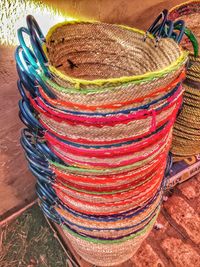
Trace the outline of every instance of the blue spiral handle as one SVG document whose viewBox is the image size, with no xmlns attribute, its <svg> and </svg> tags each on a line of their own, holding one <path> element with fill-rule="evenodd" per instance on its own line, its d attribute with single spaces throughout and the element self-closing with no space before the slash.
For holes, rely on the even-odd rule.
<svg viewBox="0 0 200 267">
<path fill-rule="evenodd" d="M 20 142 L 22 146 L 22 147 L 26 153 L 28 157 L 36 161 L 36 162 L 40 162 L 38 163 L 42 164 L 41 160 L 41 156 L 37 154 L 39 153 L 36 151 L 35 150 L 33 146 L 31 147 L 26 144 L 23 139 L 22 137 L 20 140 Z"/>
<path fill-rule="evenodd" d="M 166 19 L 165 25 L 162 31 L 161 36 L 163 38 L 165 37 L 166 38 L 170 36 L 171 36 L 171 33 L 172 35 L 174 29 L 174 25 L 173 21 L 167 20 Z M 154 35 L 155 36 L 159 30 L 160 28 L 160 24 L 156 26 L 150 33 Z"/>
<path fill-rule="evenodd" d="M 48 162 L 44 163 L 46 162 L 42 162 L 38 160 L 30 155 L 29 156 L 26 152 L 25 155 L 25 156 L 30 165 L 34 168 L 38 170 L 42 173 L 48 176 L 54 175 L 53 174 L 50 168 L 49 169 L 49 165 Z"/>
<path fill-rule="evenodd" d="M 46 42 L 45 41 L 44 35 L 42 33 L 37 23 L 33 17 L 29 15 L 28 17 L 27 15 L 27 21 L 28 29 L 24 27 L 19 28 L 17 32 L 19 42 L 24 51 L 26 55 L 27 59 L 30 63 L 36 70 L 41 68 L 45 75 L 49 76 L 50 78 L 50 73 L 48 68 L 47 66 L 48 61 L 46 56 L 42 48 L 42 43 Z M 24 34 L 28 35 L 29 36 L 33 52 L 28 48 L 24 39 Z"/>
<path fill-rule="evenodd" d="M 146 37 L 145 38 L 147 37 L 148 33 L 150 33 L 156 37 L 156 41 L 157 41 L 161 38 L 172 38 L 173 40 L 179 44 L 181 41 L 185 32 L 185 22 L 182 20 L 178 20 L 174 22 L 170 20 L 167 19 L 168 15 L 168 10 L 164 9 L 149 28 L 146 33 Z"/>
<path fill-rule="evenodd" d="M 146 34 L 144 39 L 145 41 L 149 33 L 154 33 L 154 35 L 156 38 L 156 42 L 158 42 L 158 41 L 162 35 L 163 27 L 164 29 L 167 18 L 168 14 L 168 10 L 166 9 L 164 9 L 158 16 L 152 24 L 148 29 L 146 32 Z M 160 20 L 161 22 L 159 25 Z"/>
<path fill-rule="evenodd" d="M 38 194 L 43 197 L 41 198 L 47 200 L 49 204 L 53 205 L 57 203 L 58 199 L 58 198 L 55 192 L 52 188 L 50 184 L 43 183 L 39 181 L 37 181 L 36 186 L 36 191 L 40 193 Z"/>
<path fill-rule="evenodd" d="M 42 79 L 35 68 L 34 67 L 29 60 L 30 60 L 25 53 L 25 52 L 22 47 L 23 46 L 18 46 L 15 52 L 15 59 L 19 69 L 23 72 L 30 78 L 33 83 L 37 82 L 38 85 L 42 87 L 45 92 L 50 98 L 55 99 L 56 97 L 56 96 L 49 88 Z M 29 49 L 30 55 L 32 52 L 27 46 L 26 48 L 28 51 Z"/>
<path fill-rule="evenodd" d="M 32 108 L 30 104 L 26 102 L 22 99 L 17 103 L 19 104 L 20 114 L 19 113 L 20 118 L 25 125 L 29 128 L 33 130 L 35 133 L 36 131 L 39 136 L 43 136 L 45 131 L 44 127 L 42 126 L 33 114 Z"/>
<path fill-rule="evenodd" d="M 54 184 L 54 180 L 51 178 L 53 177 L 51 177 L 44 172 L 40 170 L 42 169 L 37 168 L 31 164 L 29 162 L 28 168 L 29 166 L 29 168 L 32 173 L 39 181 L 52 184 L 53 182 Z"/>
<path fill-rule="evenodd" d="M 24 89 L 25 89 L 30 93 L 33 98 L 36 96 L 40 95 L 39 94 L 38 88 L 35 82 L 32 80 L 31 79 L 24 71 L 22 71 L 18 65 L 17 63 L 16 66 L 18 74 L 20 81 L 22 84 Z"/>
<path fill-rule="evenodd" d="M 25 130 L 22 130 L 21 138 L 20 140 L 22 145 L 26 152 L 35 157 L 38 158 L 41 163 L 44 161 L 46 166 L 47 159 L 48 160 L 50 160 L 55 161 L 61 164 L 65 164 L 60 158 L 56 156 L 53 152 L 47 145 L 45 142 L 38 140 L 34 143 L 31 141 L 34 139 L 34 135 L 27 129 L 23 129 Z"/>
<path fill-rule="evenodd" d="M 24 89 L 24 85 L 22 81 L 20 80 L 18 80 L 17 83 L 18 90 L 22 98 L 25 102 L 29 104 L 30 102 L 26 94 Z"/>
<path fill-rule="evenodd" d="M 178 30 L 179 32 L 179 34 L 177 34 L 177 33 L 173 31 L 172 35 L 171 36 L 174 40 L 176 42 L 179 44 L 181 41 L 184 35 L 185 31 L 185 22 L 182 20 L 177 20 L 179 21 L 175 21 L 174 24 L 174 30 Z"/>
<path fill-rule="evenodd" d="M 36 137 L 32 134 L 31 134 L 29 130 L 25 128 L 25 129 L 22 130 L 21 135 L 20 142 L 24 150 L 25 150 L 27 154 L 37 158 L 40 162 L 41 164 L 46 165 L 47 163 L 47 161 L 44 155 L 40 153 L 41 152 L 37 150 L 36 145 L 37 142 L 41 142 L 38 140 L 34 140 L 35 138 Z"/>
<path fill-rule="evenodd" d="M 48 147 L 46 143 L 38 143 L 36 144 L 38 151 L 39 149 L 40 153 L 44 154 L 47 158 L 53 161 L 55 161 L 61 164 L 65 164 L 61 159 L 54 154 L 52 150 Z"/>
<path fill-rule="evenodd" d="M 48 68 L 47 69 L 46 65 L 48 62 L 48 60 L 46 56 L 42 47 L 42 44 L 46 42 L 46 41 L 41 29 L 38 24 L 34 17 L 32 15 L 28 15 L 26 19 L 27 24 L 30 34 L 30 38 L 33 49 L 43 69 L 43 70 L 46 75 L 50 75 Z"/>
<path fill-rule="evenodd" d="M 51 220 L 57 224 L 59 224 L 59 225 L 63 223 L 62 220 L 61 216 L 58 213 L 49 202 L 43 199 L 42 200 L 42 195 L 40 191 L 41 190 L 36 187 L 36 192 L 41 201 L 39 204 L 40 207 L 43 212 L 47 218 L 51 219 Z"/>
<path fill-rule="evenodd" d="M 24 27 L 22 27 L 18 29 L 17 33 L 19 42 L 20 42 L 20 45 L 22 48 L 26 57 L 26 58 L 29 62 L 36 70 L 39 69 L 37 57 L 35 55 L 31 50 L 26 44 L 23 36 L 23 33 L 27 34 L 30 38 L 30 33 L 28 29 Z"/>
</svg>

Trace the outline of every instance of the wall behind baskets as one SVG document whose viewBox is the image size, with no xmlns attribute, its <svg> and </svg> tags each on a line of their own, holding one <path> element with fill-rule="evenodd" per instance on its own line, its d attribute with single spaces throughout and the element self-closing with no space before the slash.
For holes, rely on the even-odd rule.
<svg viewBox="0 0 200 267">
<path fill-rule="evenodd" d="M 19 135 L 22 125 L 18 117 L 18 104 L 19 94 L 16 86 L 17 76 L 15 68 L 14 55 L 15 47 L 0 45 L 0 128 L 0 191 L 0 221 L 9 216 L 35 199 L 35 191 L 34 189 L 35 179 L 28 170 L 26 162 L 19 143 Z M 61 0 L 57 1 L 49 0 L 43 0 L 42 2 L 60 10 L 63 13 L 73 17 L 77 17 L 100 20 L 111 23 L 116 23 L 134 26 L 138 28 L 145 29 L 150 25 L 154 17 L 164 8 L 169 8 L 184 1 L 180 0 L 165 1 L 157 0 L 145 0 L 141 1 L 135 0 L 130 1 L 128 0 L 93 0 Z"/>
</svg>

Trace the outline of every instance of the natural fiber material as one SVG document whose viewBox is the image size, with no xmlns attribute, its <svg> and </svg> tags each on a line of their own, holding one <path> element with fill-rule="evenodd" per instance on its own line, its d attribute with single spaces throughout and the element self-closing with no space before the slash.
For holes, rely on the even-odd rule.
<svg viewBox="0 0 200 267">
<path fill-rule="evenodd" d="M 163 80 L 156 81 L 152 81 L 151 88 L 148 82 L 144 82 L 137 86 L 137 84 L 127 83 L 123 84 L 120 86 L 117 85 L 109 88 L 111 91 L 106 88 L 98 88 L 98 92 L 94 92 L 93 90 L 87 91 L 78 90 L 68 89 L 69 93 L 64 92 L 60 86 L 56 88 L 62 90 L 60 93 L 58 91 L 54 91 L 53 87 L 51 87 L 52 91 L 60 98 L 55 100 L 48 97 L 44 92 L 40 90 L 40 92 L 45 99 L 50 103 L 56 107 L 61 108 L 65 107 L 76 110 L 80 109 L 81 110 L 100 112 L 108 112 L 111 110 L 122 110 L 125 108 L 133 107 L 137 107 L 139 102 L 141 106 L 148 103 L 154 98 L 161 97 L 183 79 L 185 75 L 183 68 L 181 74 L 177 77 L 180 70 L 173 74 L 174 75 L 169 74 L 170 80 L 176 77 L 178 78 L 174 80 L 169 85 L 168 83 L 169 81 L 166 76 L 161 79 Z M 48 81 L 48 82 L 50 86 L 50 81 Z"/>
<path fill-rule="evenodd" d="M 21 47 L 16 50 L 18 69 L 21 80 L 17 85 L 23 100 L 19 102 L 21 120 L 30 128 L 22 132 L 21 142 L 31 171 L 37 178 L 36 190 L 39 198 L 41 208 L 46 215 L 61 225 L 77 253 L 92 264 L 104 266 L 112 266 L 123 262 L 133 255 L 151 230 L 160 210 L 165 184 L 166 163 L 172 139 L 172 129 L 182 102 L 183 87 L 181 82 L 185 77 L 185 67 L 188 57 L 188 52 L 184 51 L 170 38 L 160 39 L 158 46 L 154 37 L 149 34 L 146 39 L 143 31 L 123 26 L 96 22 L 73 21 L 55 25 L 43 39 L 39 26 L 29 15 L 28 24 L 34 56 L 25 44 L 22 33 L 28 33 L 22 28 L 19 34 Z M 196 64 L 191 69 L 191 76 L 199 68 Z M 43 47 L 38 46 L 46 38 Z"/>
<path fill-rule="evenodd" d="M 155 50 L 155 44 L 152 38 L 148 38 L 144 43 L 143 39 L 144 33 L 136 29 L 115 25 L 93 22 L 94 23 L 74 21 L 59 24 L 52 28 L 47 35 L 46 39 L 47 55 L 51 66 L 51 71 L 60 77 L 56 81 L 62 81 L 64 87 L 68 87 L 82 88 L 82 84 L 84 86 L 103 87 L 104 83 L 106 86 L 126 82 L 142 81 L 155 79 L 155 77 L 169 73 L 184 61 L 185 55 L 180 50 L 176 43 L 169 39 L 163 39 L 160 44 L 157 50 Z M 72 69 L 69 65 L 69 59 L 77 66 Z M 63 66 L 55 68 L 58 64 Z M 111 57 L 109 60 L 109 54 Z"/>
<path fill-rule="evenodd" d="M 199 90 L 194 88 L 189 87 L 185 85 L 186 93 L 184 99 L 183 109 L 182 110 L 180 114 L 174 127 L 174 133 L 171 152 L 176 156 L 181 157 L 191 156 L 199 153 L 200 151 L 199 147 L 200 141 L 200 137 L 199 133 L 200 127 L 200 119 L 199 121 L 200 114 L 200 110 L 198 104 L 197 106 L 196 94 L 198 95 Z M 188 96 L 192 96 L 190 97 L 188 99 Z M 194 92 L 194 95 L 191 93 Z"/>
<path fill-rule="evenodd" d="M 65 232 L 67 237 L 71 240 L 73 246 L 79 255 L 80 255 L 86 260 L 96 265 L 112 266 L 118 264 L 119 264 L 129 259 L 137 250 L 139 246 L 139 243 L 146 238 L 148 232 L 151 230 L 153 222 L 155 221 L 155 217 L 152 222 L 147 227 L 142 230 L 136 235 L 133 238 L 126 241 L 114 244 L 106 244 L 90 243 L 90 241 L 85 239 L 81 239 L 81 238 L 77 236 L 77 237 L 68 232 L 65 228 L 63 228 L 64 232 Z"/>
<path fill-rule="evenodd" d="M 174 127 L 174 134 L 171 151 L 174 155 L 175 159 L 178 160 L 185 157 L 194 155 L 200 153 L 199 139 L 199 134 L 200 126 L 199 119 L 200 111 L 199 107 L 199 103 L 200 75 L 200 57 L 193 54 L 193 48 L 191 42 L 186 37 L 181 43 L 184 48 L 190 50 L 189 59 L 189 64 L 188 66 L 186 80 L 184 84 L 184 89 L 185 89 L 183 105 L 182 110 L 180 114 Z M 182 4 L 173 8 L 170 12 L 170 18 L 174 20 L 179 19 L 183 20 L 187 23 L 187 27 L 194 33 L 198 41 L 200 42 L 200 1 L 191 1 Z"/>
</svg>

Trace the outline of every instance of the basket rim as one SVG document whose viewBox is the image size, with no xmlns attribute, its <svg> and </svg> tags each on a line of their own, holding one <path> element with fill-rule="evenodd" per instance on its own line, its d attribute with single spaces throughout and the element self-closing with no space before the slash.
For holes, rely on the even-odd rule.
<svg viewBox="0 0 200 267">
<path fill-rule="evenodd" d="M 104 84 L 115 84 L 120 83 L 137 82 L 141 80 L 147 81 L 157 77 L 157 78 L 169 73 L 178 65 L 179 65 L 187 59 L 188 55 L 189 52 L 182 49 L 179 45 L 174 42 L 175 43 L 173 44 L 178 46 L 180 51 L 180 55 L 176 60 L 166 67 L 162 69 L 151 72 L 147 72 L 143 74 L 137 75 L 117 77 L 118 78 L 97 79 L 91 80 L 75 78 L 67 75 L 50 65 L 49 68 L 51 72 L 59 77 L 65 81 L 74 84 L 75 89 L 80 89 L 80 85 L 89 85 L 100 86 Z M 49 30 L 46 36 L 46 41 L 47 43 L 52 34 L 57 28 L 62 26 L 65 25 L 78 24 L 82 23 L 87 24 L 105 24 L 110 25 L 107 23 L 97 21 L 87 20 L 73 20 L 71 21 L 66 21 L 56 24 L 52 27 Z M 111 24 L 113 25 L 127 30 L 132 31 L 145 36 L 145 31 L 135 28 L 123 25 L 117 24 Z M 47 50 L 46 43 L 44 43 L 43 46 L 44 51 L 47 58 L 48 60 L 48 54 Z M 155 39 L 153 35 L 149 34 L 148 37 L 152 38 L 150 39 Z"/>
<path fill-rule="evenodd" d="M 194 4 L 199 3 L 200 5 L 200 1 L 199 0 L 193 1 L 195 0 L 188 0 L 190 1 L 183 2 L 177 5 L 176 5 L 169 10 L 169 15 L 172 11 L 173 12 L 179 8 L 185 6 L 189 4 Z"/>
<path fill-rule="evenodd" d="M 67 227 L 66 225 L 62 225 L 63 229 L 76 238 L 79 238 L 92 243 L 101 244 L 119 244 L 119 243 L 127 241 L 144 234 L 150 230 L 154 224 L 156 220 L 158 213 L 159 212 L 157 212 L 152 219 L 145 227 L 126 237 L 120 238 L 122 239 L 114 240 L 102 240 L 98 238 L 93 238 L 86 236 L 80 234 L 75 232 Z"/>
</svg>

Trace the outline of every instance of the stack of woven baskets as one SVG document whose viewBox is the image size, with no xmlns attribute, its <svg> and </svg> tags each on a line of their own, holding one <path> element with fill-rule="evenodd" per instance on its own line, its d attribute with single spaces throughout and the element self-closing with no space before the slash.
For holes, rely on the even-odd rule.
<svg viewBox="0 0 200 267">
<path fill-rule="evenodd" d="M 185 76 L 185 66 L 187 59 L 187 52 L 183 51 L 174 40 L 167 38 L 160 40 L 158 44 L 151 34 L 145 35 L 143 31 L 123 26 L 94 22 L 73 21 L 55 25 L 44 38 L 39 26 L 31 15 L 27 19 L 28 28 L 19 29 L 18 34 L 21 46 L 16 49 L 17 67 L 20 79 L 18 87 L 23 99 L 19 102 L 21 120 L 27 125 L 28 129 L 23 129 L 21 140 L 31 170 L 37 178 L 36 188 L 40 201 L 40 205 L 46 215 L 56 222 L 60 224 L 78 254 L 88 261 L 96 265 L 110 266 L 124 262 L 133 255 L 152 228 L 159 212 L 165 183 L 164 176 L 167 158 L 172 138 L 172 128 L 182 101 L 182 81 Z M 25 44 L 23 33 L 30 35 L 31 49 Z M 161 27 L 156 22 L 150 29 Z"/>
<path fill-rule="evenodd" d="M 189 66 L 187 72 L 187 78 L 184 83 L 184 89 L 185 89 L 183 105 L 182 110 L 180 114 L 174 127 L 173 139 L 172 146 L 172 151 L 175 160 L 179 160 L 182 158 L 200 153 L 200 87 L 200 56 L 198 56 L 198 46 L 194 54 L 193 50 L 193 46 L 191 46 L 191 43 L 188 38 L 184 38 L 181 44 L 186 49 L 190 51 L 189 58 Z M 171 10 L 169 15 L 170 19 L 175 20 L 179 19 L 187 21 L 187 26 L 190 28 L 197 38 L 198 42 L 200 42 L 200 1 L 190 1 L 175 7 Z"/>
</svg>

